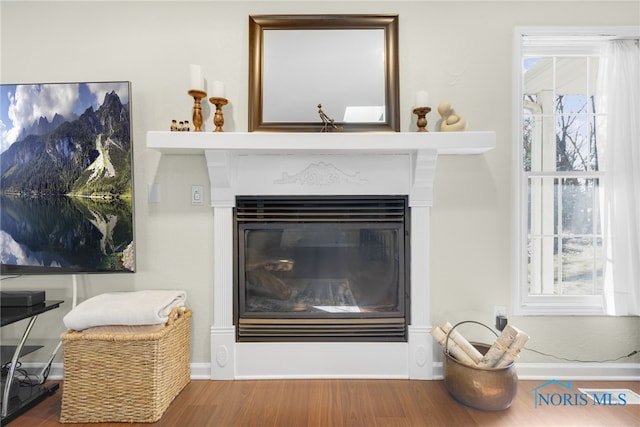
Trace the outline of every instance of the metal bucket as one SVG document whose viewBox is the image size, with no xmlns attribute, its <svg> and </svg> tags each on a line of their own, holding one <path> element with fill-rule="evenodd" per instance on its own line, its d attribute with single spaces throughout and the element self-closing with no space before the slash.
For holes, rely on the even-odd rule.
<svg viewBox="0 0 640 427">
<path fill-rule="evenodd" d="M 511 404 L 517 393 L 518 380 L 514 362 L 507 366 L 499 368 L 480 368 L 467 365 L 460 362 L 448 353 L 448 344 L 449 334 L 458 326 L 465 323 L 476 323 L 485 327 L 498 336 L 493 330 L 481 323 L 472 321 L 465 321 L 457 324 L 449 331 L 445 345 L 443 362 L 444 372 L 444 385 L 453 398 L 465 405 L 477 409 L 487 411 L 495 411 L 507 409 Z M 486 344 L 476 343 L 471 343 L 481 354 L 485 354 L 491 346 Z"/>
</svg>

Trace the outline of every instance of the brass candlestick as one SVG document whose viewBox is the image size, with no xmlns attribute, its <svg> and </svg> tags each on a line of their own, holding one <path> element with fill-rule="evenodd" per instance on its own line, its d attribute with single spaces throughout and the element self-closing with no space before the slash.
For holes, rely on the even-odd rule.
<svg viewBox="0 0 640 427">
<path fill-rule="evenodd" d="M 418 132 L 428 132 L 426 114 L 427 114 L 431 111 L 431 107 L 416 107 L 418 108 L 414 108 L 413 113 L 417 115 L 418 117 L 417 122 Z"/>
<path fill-rule="evenodd" d="M 224 123 L 224 119 L 222 111 L 222 107 L 228 104 L 228 100 L 226 98 L 216 97 L 212 97 L 208 99 L 212 104 L 216 106 L 216 110 L 214 114 L 213 120 L 215 127 L 216 125 L 214 132 L 223 132 L 222 127 Z"/>
<path fill-rule="evenodd" d="M 207 96 L 206 92 L 199 90 L 193 89 L 188 91 L 188 94 L 194 98 L 193 115 L 192 114 L 193 123 L 195 128 L 194 131 L 199 132 L 202 130 L 203 119 L 202 112 L 201 104 L 201 100 Z"/>
</svg>

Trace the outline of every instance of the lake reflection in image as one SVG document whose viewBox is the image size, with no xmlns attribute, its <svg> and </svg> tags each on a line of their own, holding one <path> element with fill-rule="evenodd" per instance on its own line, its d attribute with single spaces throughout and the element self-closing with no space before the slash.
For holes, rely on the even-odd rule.
<svg viewBox="0 0 640 427">
<path fill-rule="evenodd" d="M 98 199 L 64 196 L 44 196 L 36 197 L 1 195 L 0 223 L 1 237 L 0 256 L 4 265 L 27 265 L 45 267 L 53 267 L 81 271 L 134 271 L 132 255 L 133 249 L 133 221 L 132 206 L 130 198 Z"/>
</svg>

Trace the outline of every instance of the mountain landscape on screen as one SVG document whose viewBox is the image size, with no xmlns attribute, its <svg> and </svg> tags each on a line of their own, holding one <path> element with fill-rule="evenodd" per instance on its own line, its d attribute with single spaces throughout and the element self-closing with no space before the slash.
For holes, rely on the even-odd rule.
<svg viewBox="0 0 640 427">
<path fill-rule="evenodd" d="M 0 229 L 2 241 L 0 255 L 3 272 L 34 273 L 134 271 L 132 188 L 132 146 L 128 82 L 25 85 L 1 85 L 2 111 L 0 117 L 1 150 L 0 155 L 0 185 L 2 201 Z"/>
</svg>

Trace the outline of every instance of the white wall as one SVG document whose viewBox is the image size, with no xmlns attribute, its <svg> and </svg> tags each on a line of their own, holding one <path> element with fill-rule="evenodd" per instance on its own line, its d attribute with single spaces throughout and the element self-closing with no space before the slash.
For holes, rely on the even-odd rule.
<svg viewBox="0 0 640 427">
<path fill-rule="evenodd" d="M 201 64 L 207 81 L 224 80 L 231 104 L 225 108 L 225 131 L 247 131 L 248 43 L 248 14 L 360 13 L 400 14 L 400 42 L 401 131 L 415 131 L 411 107 L 417 90 L 429 90 L 433 106 L 448 99 L 469 120 L 469 130 L 496 130 L 498 148 L 482 156 L 439 159 L 432 222 L 431 322 L 475 320 L 491 325 L 494 304 L 510 306 L 512 271 L 511 260 L 512 170 L 511 49 L 513 27 L 523 25 L 639 25 L 640 3 L 631 1 L 505 2 L 447 2 L 443 1 L 333 2 L 204 1 L 196 2 L 39 2 L 1 1 L 0 81 L 9 83 L 131 80 L 132 84 L 135 167 L 135 204 L 138 270 L 134 275 L 80 275 L 80 299 L 106 291 L 157 288 L 186 288 L 189 306 L 194 310 L 192 362 L 209 362 L 209 328 L 212 323 L 213 227 L 211 208 L 190 205 L 190 185 L 209 185 L 203 157 L 162 156 L 144 145 L 147 130 L 168 130 L 171 119 L 190 119 L 192 100 L 188 97 L 189 63 Z M 512 317 L 510 321 L 531 334 L 530 347 L 569 358 L 610 359 L 631 352 L 640 343 L 640 318 L 593 317 Z M 32 336 L 51 349 L 64 329 L 61 319 L 71 305 L 70 277 L 46 276 L 2 280 L 2 288 L 46 289 L 49 299 L 65 299 L 62 309 L 40 316 Z M 161 185 L 161 203 L 147 203 L 147 182 Z M 18 334 L 23 324 L 2 329 L 2 341 Z M 212 130 L 212 110 L 205 106 L 206 130 Z M 521 361 L 552 361 L 526 352 Z M 435 109 L 428 117 L 431 128 L 438 118 Z"/>
</svg>

